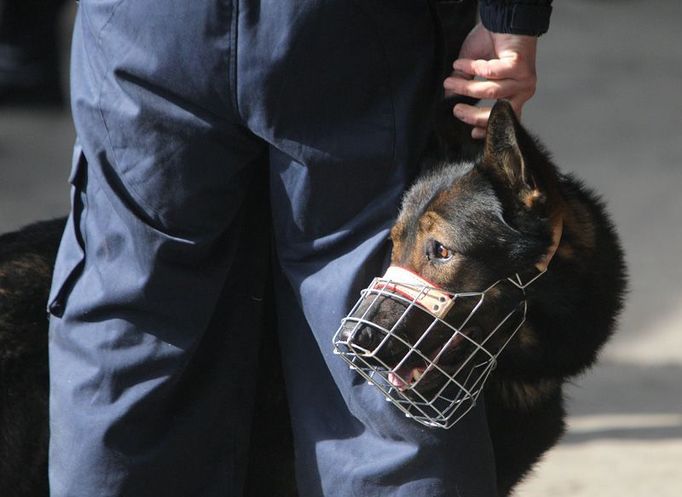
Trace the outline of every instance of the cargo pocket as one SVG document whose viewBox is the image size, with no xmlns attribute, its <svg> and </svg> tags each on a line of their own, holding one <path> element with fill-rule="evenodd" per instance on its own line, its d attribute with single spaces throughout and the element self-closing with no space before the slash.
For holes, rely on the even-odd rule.
<svg viewBox="0 0 682 497">
<path fill-rule="evenodd" d="M 56 260 L 47 307 L 47 313 L 57 317 L 62 317 L 68 297 L 83 268 L 85 260 L 84 240 L 80 230 L 80 226 L 86 210 L 85 191 L 87 168 L 87 162 L 84 156 L 80 145 L 76 144 L 74 148 L 71 173 L 68 180 L 71 186 L 71 209 L 60 244 Z"/>
</svg>

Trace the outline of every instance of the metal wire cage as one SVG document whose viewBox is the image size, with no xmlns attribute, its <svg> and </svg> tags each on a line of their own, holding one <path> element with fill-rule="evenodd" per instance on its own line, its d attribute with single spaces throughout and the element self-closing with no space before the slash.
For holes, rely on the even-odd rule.
<svg viewBox="0 0 682 497">
<path fill-rule="evenodd" d="M 525 288 L 539 277 L 542 272 L 524 284 L 519 275 L 500 280 L 481 292 L 452 293 L 441 290 L 415 275 L 405 275 L 405 270 L 390 268 L 384 277 L 374 279 L 342 322 L 333 338 L 334 350 L 349 366 L 376 388 L 408 417 L 428 427 L 450 428 L 474 407 L 488 377 L 496 366 L 498 356 L 525 322 L 527 309 Z M 491 313 L 490 306 L 502 290 L 507 297 L 506 301 L 514 304 Z M 405 308 L 387 322 L 384 310 L 388 306 Z M 418 321 L 418 330 L 413 326 Z M 485 313 L 486 319 L 479 319 Z"/>
</svg>

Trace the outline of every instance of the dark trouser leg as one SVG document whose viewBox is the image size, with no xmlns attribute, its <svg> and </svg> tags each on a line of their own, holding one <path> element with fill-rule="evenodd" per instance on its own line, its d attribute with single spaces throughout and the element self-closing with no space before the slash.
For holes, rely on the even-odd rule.
<svg viewBox="0 0 682 497">
<path fill-rule="evenodd" d="M 494 461 L 483 410 L 478 408 L 452 430 L 429 430 L 406 418 L 332 354 L 331 337 L 361 289 L 385 267 L 389 248 L 387 238 L 403 192 L 415 175 L 431 125 L 430 116 L 440 90 L 441 70 L 434 18 L 426 2 L 400 1 L 322 1 L 280 2 L 241 2 L 237 91 L 240 110 L 251 130 L 272 144 L 270 155 L 272 204 L 279 273 L 276 282 L 280 339 L 296 444 L 298 484 L 301 496 L 436 497 L 458 495 L 486 497 L 495 495 Z"/>
<path fill-rule="evenodd" d="M 73 44 L 72 100 L 78 141 L 73 169 L 73 209 L 58 254 L 50 301 L 51 317 L 50 341 L 51 405 L 50 480 L 52 497 L 188 497 L 240 496 L 253 401 L 257 349 L 262 321 L 262 300 L 269 253 L 269 231 L 265 181 L 267 148 L 238 122 L 232 105 L 231 86 L 234 11 L 228 1 L 187 2 L 183 0 L 150 2 L 81 0 Z"/>
</svg>

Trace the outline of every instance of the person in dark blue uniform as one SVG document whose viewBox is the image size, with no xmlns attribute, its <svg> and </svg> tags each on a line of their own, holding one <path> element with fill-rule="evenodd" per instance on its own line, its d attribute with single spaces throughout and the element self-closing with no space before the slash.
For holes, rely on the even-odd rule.
<svg viewBox="0 0 682 497">
<path fill-rule="evenodd" d="M 441 41 L 433 3 L 425 0 L 101 0 L 80 1 L 72 47 L 72 107 L 77 136 L 71 177 L 72 209 L 60 248 L 49 301 L 51 393 L 50 485 L 52 497 L 241 496 L 254 398 L 258 346 L 270 263 L 273 267 L 277 318 L 296 449 L 297 479 L 300 496 L 484 497 L 495 495 L 495 469 L 483 411 L 477 408 L 451 430 L 430 430 L 406 418 L 332 355 L 331 337 L 361 288 L 383 269 L 389 249 L 386 240 L 404 190 L 414 177 L 430 128 L 430 116 L 443 90 L 479 98 L 510 98 L 518 110 L 533 93 L 536 37 L 547 29 L 551 2 L 482 1 L 482 23 L 466 38 L 452 75 L 442 82 Z M 488 110 L 461 104 L 453 112 L 482 135 Z M 269 240 L 273 238 L 275 255 L 271 262 Z"/>
</svg>

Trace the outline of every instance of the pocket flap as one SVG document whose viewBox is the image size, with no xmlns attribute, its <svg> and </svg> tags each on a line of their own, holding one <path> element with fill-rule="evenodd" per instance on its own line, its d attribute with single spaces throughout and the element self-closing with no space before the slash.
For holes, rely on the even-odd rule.
<svg viewBox="0 0 682 497">
<path fill-rule="evenodd" d="M 60 244 L 56 259 L 47 307 L 48 313 L 58 317 L 62 317 L 68 295 L 83 267 L 85 259 L 85 253 L 82 238 L 79 231 L 79 227 L 84 208 L 81 198 L 81 187 L 80 182 L 87 164 L 80 145 L 76 144 L 74 148 L 74 154 L 69 181 L 71 185 L 71 209 Z"/>
</svg>

